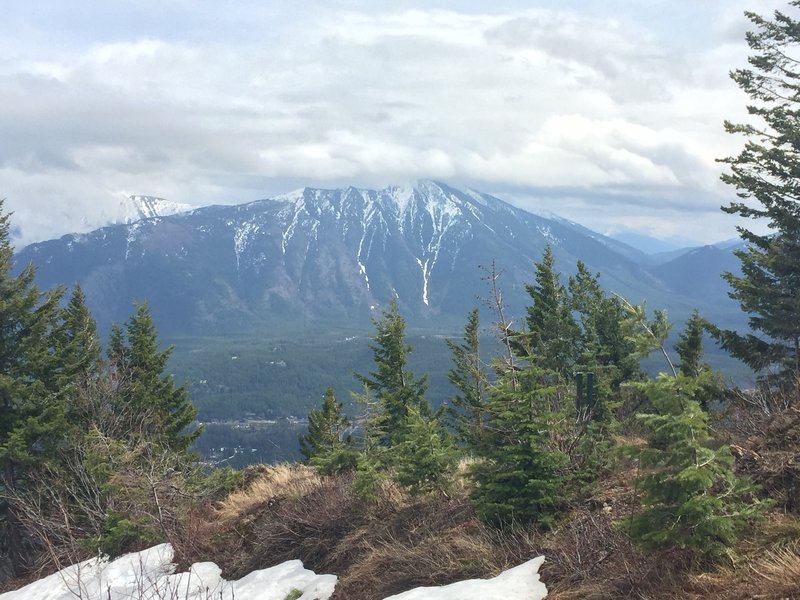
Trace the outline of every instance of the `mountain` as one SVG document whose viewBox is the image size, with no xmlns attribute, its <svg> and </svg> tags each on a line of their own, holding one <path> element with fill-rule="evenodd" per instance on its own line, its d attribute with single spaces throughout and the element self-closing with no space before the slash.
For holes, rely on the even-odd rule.
<svg viewBox="0 0 800 600">
<path fill-rule="evenodd" d="M 688 250 L 669 261 L 652 268 L 652 272 L 670 289 L 680 294 L 704 297 L 715 297 L 732 306 L 738 306 L 726 296 L 730 288 L 727 283 L 719 274 L 729 272 L 740 275 L 740 260 L 733 253 L 733 247 L 722 248 L 716 245 L 709 245 Z"/>
<path fill-rule="evenodd" d="M 656 238 L 640 233 L 626 230 L 615 233 L 609 235 L 611 238 L 624 243 L 637 249 L 649 255 L 674 251 L 679 249 L 682 245 L 669 240 L 664 240 Z"/>
<path fill-rule="evenodd" d="M 687 295 L 666 272 L 651 273 L 639 251 L 566 220 L 533 215 L 492 196 L 472 190 L 460 191 L 438 182 L 423 181 L 414 187 L 390 187 L 380 190 L 350 188 L 333 190 L 306 188 L 279 197 L 231 206 L 212 206 L 169 215 L 164 214 L 27 246 L 15 258 L 18 266 L 31 261 L 38 267 L 38 281 L 43 287 L 80 282 L 102 329 L 129 316 L 132 300 L 147 300 L 162 331 L 173 333 L 207 334 L 224 332 L 298 329 L 314 324 L 365 325 L 395 296 L 410 324 L 431 329 L 452 329 L 462 323 L 469 309 L 487 295 L 486 270 L 493 260 L 502 273 L 500 283 L 512 315 L 519 315 L 528 301 L 524 286 L 533 279 L 533 263 L 539 260 L 547 243 L 552 246 L 557 266 L 566 276 L 575 271 L 576 260 L 583 260 L 591 270 L 601 272 L 602 285 L 637 302 L 648 298 L 650 306 L 669 306 L 679 318 L 696 306 L 714 305 Z"/>
<path fill-rule="evenodd" d="M 131 223 L 139 220 L 170 215 L 193 210 L 193 206 L 174 202 L 161 198 L 153 196 L 139 195 L 131 195 L 120 202 L 117 223 Z"/>
</svg>

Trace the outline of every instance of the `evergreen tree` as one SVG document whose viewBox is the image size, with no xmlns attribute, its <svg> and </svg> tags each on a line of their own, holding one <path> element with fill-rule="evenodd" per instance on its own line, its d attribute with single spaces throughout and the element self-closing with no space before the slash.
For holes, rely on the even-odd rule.
<svg viewBox="0 0 800 600">
<path fill-rule="evenodd" d="M 760 373 L 762 383 L 800 395 L 800 293 L 800 163 L 800 69 L 795 55 L 800 41 L 800 20 L 777 10 L 771 20 L 750 12 L 745 13 L 756 28 L 745 36 L 751 49 L 750 68 L 733 70 L 731 77 L 753 100 L 747 111 L 759 122 L 750 124 L 724 123 L 728 133 L 745 135 L 745 146 L 739 154 L 720 161 L 729 164 L 730 172 L 722 175 L 722 180 L 736 188 L 741 201 L 731 202 L 723 211 L 768 223 L 769 233 L 760 235 L 744 227 L 737 228 L 747 248 L 735 252 L 741 261 L 742 275 L 724 274 L 732 289 L 730 294 L 749 315 L 750 334 L 716 329 L 712 332 L 725 349 Z M 788 3 L 793 10 L 800 7 L 799 0 Z"/>
<path fill-rule="evenodd" d="M 60 362 L 58 373 L 59 380 L 58 386 L 67 397 L 67 411 L 70 424 L 81 429 L 86 429 L 88 415 L 84 414 L 86 408 L 81 406 L 80 396 L 101 374 L 103 367 L 101 356 L 101 345 L 95 322 L 85 303 L 85 296 L 80 286 L 76 286 L 67 305 L 62 311 L 60 325 L 54 333 L 56 352 Z"/>
<path fill-rule="evenodd" d="M 479 460 L 473 469 L 472 475 L 477 485 L 472 496 L 476 509 L 484 520 L 497 526 L 508 526 L 517 523 L 535 523 L 545 526 L 551 526 L 564 507 L 566 475 L 569 457 L 553 444 L 553 437 L 559 434 L 564 421 L 561 414 L 565 407 L 564 399 L 578 356 L 578 327 L 572 316 L 567 294 L 554 267 L 553 255 L 548 245 L 540 263 L 536 264 L 535 284 L 526 287 L 533 303 L 527 309 L 526 330 L 509 334 L 514 357 L 496 365 L 497 380 L 492 386 L 487 404 L 488 423 L 485 443 L 476 449 Z M 507 328 L 500 335 L 508 335 Z"/>
<path fill-rule="evenodd" d="M 195 420 L 197 411 L 190 401 L 185 386 L 176 386 L 172 375 L 164 375 L 172 348 L 159 351 L 156 329 L 146 303 L 136 306 L 135 314 L 127 321 L 125 331 L 115 326 L 111 333 L 108 352 L 111 367 L 117 382 L 117 392 L 122 410 L 137 418 L 141 418 L 138 431 L 130 431 L 131 435 L 138 436 L 164 444 L 169 448 L 186 450 L 200 433 L 200 428 L 188 433 L 187 429 Z"/>
<path fill-rule="evenodd" d="M 443 488 L 457 460 L 457 452 L 438 419 L 434 417 L 424 418 L 416 407 L 409 407 L 405 438 L 393 449 L 393 462 L 397 475 L 397 481 L 403 486 L 410 490 L 412 494 L 417 494 Z"/>
<path fill-rule="evenodd" d="M 449 415 L 458 440 L 468 448 L 475 448 L 481 445 L 485 434 L 486 402 L 488 383 L 487 375 L 484 369 L 480 354 L 479 325 L 478 308 L 472 308 L 464 329 L 463 341 L 459 343 L 449 339 L 445 341 L 451 351 L 454 365 L 447 377 L 458 392 L 450 398 Z"/>
<path fill-rule="evenodd" d="M 618 394 L 621 383 L 641 379 L 642 373 L 639 364 L 640 357 L 627 325 L 626 312 L 620 299 L 616 296 L 607 296 L 599 285 L 599 274 L 592 274 L 583 262 L 577 261 L 577 274 L 569 279 L 569 303 L 572 310 L 578 315 L 579 321 L 578 355 L 576 361 L 576 370 L 594 373 L 596 386 L 594 391 L 595 401 L 593 416 L 595 420 L 608 422 L 611 418 L 612 399 Z"/>
<path fill-rule="evenodd" d="M 34 284 L 35 270 L 30 264 L 17 276 L 11 275 L 13 251 L 9 238 L 10 225 L 8 214 L 3 214 L 0 200 L 0 535 L 0 554 L 8 557 L 12 573 L 22 566 L 25 552 L 21 527 L 6 497 L 25 486 L 31 468 L 52 455 L 61 443 L 65 424 L 63 404 L 60 400 L 55 373 L 57 365 L 52 343 L 59 313 L 58 304 L 63 294 L 61 288 L 44 294 Z"/>
<path fill-rule="evenodd" d="M 699 390 L 696 395 L 696 399 L 702 408 L 706 411 L 710 410 L 711 403 L 723 397 L 725 385 L 719 373 L 714 372 L 708 364 L 704 362 L 703 336 L 709 325 L 707 321 L 700 316 L 699 312 L 695 309 L 686 324 L 683 331 L 679 335 L 679 341 L 674 345 L 680 359 L 679 371 L 683 376 L 699 378 Z"/>
<path fill-rule="evenodd" d="M 333 388 L 327 388 L 320 409 L 312 409 L 308 416 L 309 425 L 307 433 L 300 436 L 300 452 L 311 465 L 316 466 L 325 474 L 331 474 L 355 468 L 356 454 L 352 444 L 350 436 L 344 436 L 351 425 L 349 419 L 344 415 L 343 404 L 337 401 Z"/>
<path fill-rule="evenodd" d="M 703 388 L 703 378 L 680 376 L 672 377 L 663 374 L 656 380 L 645 384 L 644 389 L 656 413 L 639 416 L 652 431 L 648 447 L 639 453 L 641 466 L 646 473 L 637 483 L 644 492 L 643 511 L 630 520 L 630 533 L 647 547 L 672 547 L 691 548 L 711 558 L 723 555 L 732 547 L 742 526 L 755 517 L 763 507 L 748 501 L 752 488 L 747 481 L 736 476 L 733 470 L 733 459 L 727 446 L 716 449 L 712 447 L 707 413 L 700 408 L 696 398 Z"/>
<path fill-rule="evenodd" d="M 519 356 L 530 356 L 536 361 L 538 367 L 555 373 L 564 381 L 570 381 L 577 358 L 579 331 L 571 313 L 566 290 L 559 280 L 559 274 L 555 269 L 554 258 L 549 244 L 545 250 L 541 261 L 535 264 L 535 284 L 525 286 L 532 301 L 527 310 L 525 331 L 516 333 L 512 341 L 515 353 Z"/>
<path fill-rule="evenodd" d="M 675 345 L 675 349 L 681 361 L 679 366 L 679 370 L 681 374 L 687 377 L 697 377 L 702 372 L 708 370 L 708 365 L 703 363 L 703 336 L 705 329 L 705 321 L 700 315 L 696 308 L 686 323 L 684 330 L 679 335 L 679 340 Z"/>
<path fill-rule="evenodd" d="M 413 348 L 405 343 L 405 322 L 399 312 L 397 302 L 393 299 L 381 319 L 374 322 L 376 331 L 371 348 L 376 369 L 367 376 L 356 374 L 356 378 L 362 383 L 377 400 L 379 409 L 374 416 L 381 420 L 381 426 L 386 435 L 381 444 L 391 446 L 401 438 L 405 431 L 409 408 L 416 408 L 423 417 L 431 416 L 430 406 L 424 396 L 427 386 L 426 375 L 416 379 L 414 374 L 407 369 L 408 357 Z"/>
<path fill-rule="evenodd" d="M 473 467 L 472 476 L 477 484 L 472 496 L 476 509 L 483 520 L 496 526 L 503 527 L 529 523 L 550 527 L 563 509 L 565 501 L 565 473 L 568 457 L 561 451 L 552 447 L 550 437 L 557 428 L 555 415 L 552 408 L 553 398 L 558 392 L 552 374 L 533 366 L 516 373 L 501 373 L 490 394 L 488 434 L 487 442 L 477 450 L 481 460 Z"/>
</svg>

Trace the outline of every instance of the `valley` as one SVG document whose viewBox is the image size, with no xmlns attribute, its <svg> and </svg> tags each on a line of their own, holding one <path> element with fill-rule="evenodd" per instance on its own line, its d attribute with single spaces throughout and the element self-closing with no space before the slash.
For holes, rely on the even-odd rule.
<svg viewBox="0 0 800 600">
<path fill-rule="evenodd" d="M 181 205 L 148 196 L 133 196 L 126 207 L 127 222 L 28 246 L 15 254 L 16 269 L 33 262 L 40 287 L 81 285 L 102 336 L 129 317 L 135 302 L 147 302 L 164 343 L 175 346 L 169 366 L 178 383 L 185 385 L 206 429 L 196 448 L 207 462 L 239 465 L 297 459 L 297 439 L 308 411 L 317 406 L 326 388 L 332 387 L 352 418 L 361 413 L 352 396 L 361 391 L 352 373 L 370 371 L 372 322 L 395 297 L 409 325 L 412 371 L 428 375 L 428 400 L 437 408 L 454 392 L 446 377 L 452 361 L 443 339 L 458 338 L 470 307 L 480 307 L 485 362 L 497 355 L 498 346 L 489 324 L 494 318 L 486 302 L 493 263 L 511 322 L 519 322 L 529 301 L 526 288 L 534 276 L 533 265 L 549 245 L 564 283 L 574 274 L 577 260 L 599 273 L 601 286 L 636 303 L 646 302 L 649 309 L 666 308 L 675 326 L 672 340 L 694 307 L 723 327 L 744 328 L 746 319 L 728 295 L 722 271 L 739 269 L 730 245 L 706 246 L 651 255 L 553 214 L 535 215 L 488 194 L 423 179 L 414 187 L 320 189 L 306 188 L 274 198 L 230 206 L 212 206 L 185 211 Z M 750 371 L 708 343 L 706 359 L 732 381 L 749 383 Z M 664 368 L 658 356 L 644 360 L 643 367 L 654 374 Z"/>
</svg>

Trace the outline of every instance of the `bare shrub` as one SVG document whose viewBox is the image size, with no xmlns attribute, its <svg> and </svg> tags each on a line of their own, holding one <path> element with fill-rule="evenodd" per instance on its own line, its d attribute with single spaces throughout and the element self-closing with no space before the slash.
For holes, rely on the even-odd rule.
<svg viewBox="0 0 800 600">
<path fill-rule="evenodd" d="M 800 512 L 800 408 L 792 407 L 777 413 L 759 423 L 759 431 L 740 444 L 731 444 L 731 450 L 736 458 L 737 471 L 750 476 L 785 511 L 796 513 Z"/>
</svg>

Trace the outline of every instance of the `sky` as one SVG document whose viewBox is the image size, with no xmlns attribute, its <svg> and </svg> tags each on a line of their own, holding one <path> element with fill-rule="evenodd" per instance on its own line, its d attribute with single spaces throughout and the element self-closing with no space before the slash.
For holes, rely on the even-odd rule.
<svg viewBox="0 0 800 600">
<path fill-rule="evenodd" d="M 720 211 L 736 194 L 718 179 L 724 168 L 716 159 L 738 153 L 744 141 L 723 131 L 723 120 L 745 121 L 747 99 L 727 74 L 747 62 L 745 9 L 766 15 L 788 3 L 775 0 L 566 0 L 495 1 L 341 0 L 289 2 L 262 0 L 39 0 L 4 3 L 0 32 L 0 194 L 12 216 L 14 242 L 19 245 L 101 226 L 115 217 L 128 194 L 154 195 L 194 206 L 243 203 L 305 187 L 381 187 L 429 178 L 490 193 L 535 212 L 552 212 L 606 234 L 634 231 L 662 239 L 704 244 L 735 237 L 736 218 Z"/>
</svg>

